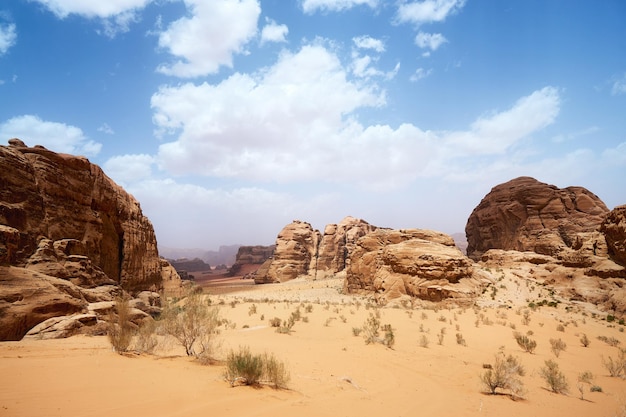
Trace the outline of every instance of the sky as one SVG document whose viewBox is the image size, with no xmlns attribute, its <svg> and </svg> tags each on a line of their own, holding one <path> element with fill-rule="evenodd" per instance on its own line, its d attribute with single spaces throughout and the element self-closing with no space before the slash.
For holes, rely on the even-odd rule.
<svg viewBox="0 0 626 417">
<path fill-rule="evenodd" d="M 0 144 L 15 136 L 30 146 L 40 144 L 51 150 L 85 156 L 136 198 L 155 228 L 160 247 L 217 249 L 221 245 L 271 245 L 282 228 L 297 218 L 320 230 L 350 215 L 380 227 L 433 229 L 449 233 L 463 232 L 469 215 L 492 187 L 522 175 L 561 187 L 580 185 L 597 194 L 610 209 L 626 202 L 626 3 L 621 0 L 136 0 L 3 0 L 0 4 Z"/>
</svg>

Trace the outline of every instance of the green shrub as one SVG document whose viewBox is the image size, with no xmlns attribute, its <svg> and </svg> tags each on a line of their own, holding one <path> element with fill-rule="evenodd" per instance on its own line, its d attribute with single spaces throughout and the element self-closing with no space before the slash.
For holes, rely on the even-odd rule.
<svg viewBox="0 0 626 417">
<path fill-rule="evenodd" d="M 115 352 L 120 353 L 120 354 L 128 351 L 134 334 L 134 329 L 135 327 L 130 320 L 130 314 L 131 310 L 128 296 L 120 296 L 115 299 L 115 308 L 116 314 L 109 313 L 109 322 L 107 332 L 108 338 Z"/>
<path fill-rule="evenodd" d="M 515 332 L 514 337 L 518 345 L 525 351 L 529 353 L 533 353 L 537 345 L 536 341 L 533 340 L 528 337 L 517 332 Z"/>
<path fill-rule="evenodd" d="M 551 360 L 545 361 L 545 366 L 540 369 L 540 373 L 541 377 L 545 380 L 549 387 L 554 393 L 565 394 L 569 391 L 569 385 L 564 374 L 560 370 L 557 363 Z"/>
<path fill-rule="evenodd" d="M 490 394 L 496 394 L 497 389 L 508 390 L 512 397 L 523 397 L 523 383 L 520 377 L 525 375 L 525 371 L 518 358 L 511 355 L 505 358 L 503 355 L 496 355 L 494 365 L 483 373 L 480 377 L 481 381 Z"/>
<path fill-rule="evenodd" d="M 237 352 L 232 351 L 227 355 L 225 377 L 232 387 L 237 384 L 248 385 L 258 385 L 263 375 L 263 357 L 260 355 L 253 355 L 250 351 L 248 347 L 243 347 Z"/>
<path fill-rule="evenodd" d="M 560 339 L 550 339 L 551 349 L 552 351 L 558 359 L 560 352 L 566 349 L 566 343 L 559 338 Z"/>
</svg>

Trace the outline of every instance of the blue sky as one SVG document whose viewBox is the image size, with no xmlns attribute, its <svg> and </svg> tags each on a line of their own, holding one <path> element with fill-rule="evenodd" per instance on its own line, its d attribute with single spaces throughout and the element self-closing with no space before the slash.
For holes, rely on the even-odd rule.
<svg viewBox="0 0 626 417">
<path fill-rule="evenodd" d="M 108 0 L 4 0 L 0 6 L 0 140 L 19 137 L 30 146 L 39 144 L 56 151 L 85 155 L 137 198 L 154 225 L 161 246 L 214 249 L 223 244 L 271 244 L 282 227 L 297 218 L 321 229 L 351 214 L 383 227 L 436 229 L 449 233 L 462 232 L 470 212 L 493 186 L 524 174 L 561 187 L 580 184 L 598 195 L 611 208 L 626 201 L 626 1 L 489 0 Z"/>
</svg>

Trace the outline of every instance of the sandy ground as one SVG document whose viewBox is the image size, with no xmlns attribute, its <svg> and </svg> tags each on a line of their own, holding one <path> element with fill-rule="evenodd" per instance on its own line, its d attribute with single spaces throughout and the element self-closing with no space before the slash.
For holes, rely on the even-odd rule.
<svg viewBox="0 0 626 417">
<path fill-rule="evenodd" d="M 247 346 L 255 353 L 270 352 L 287 364 L 291 377 L 288 390 L 231 386 L 223 379 L 224 365 L 203 366 L 188 357 L 174 343 L 159 349 L 155 355 L 135 354 L 124 356 L 113 353 L 106 337 L 78 336 L 62 340 L 28 340 L 0 343 L 0 416 L 227 416 L 495 416 L 626 416 L 626 381 L 608 376 L 601 357 L 617 357 L 618 349 L 598 340 L 597 336 L 615 337 L 626 347 L 626 338 L 619 325 L 592 316 L 593 307 L 564 303 L 530 312 L 530 324 L 523 324 L 523 306 L 549 296 L 549 289 L 506 272 L 496 285 L 497 293 L 486 292 L 476 308 L 433 309 L 414 306 L 378 309 L 382 324 L 392 324 L 396 340 L 392 350 L 380 344 L 365 344 L 362 336 L 353 336 L 353 327 L 361 327 L 375 309 L 365 298 L 341 295 L 341 278 L 310 281 L 299 279 L 285 284 L 256 286 L 235 280 L 220 280 L 210 297 L 228 323 L 221 329 L 218 356 L 224 357 L 229 350 Z M 484 364 L 491 363 L 499 351 L 517 356 L 525 366 L 525 399 L 513 401 L 508 395 L 485 395 L 479 379 Z M 538 373 L 547 358 L 556 360 L 571 386 L 568 395 L 553 394 Z M 306 320 L 297 321 L 291 334 L 279 334 L 268 324 L 271 318 L 287 319 L 298 307 Z M 602 392 L 591 392 L 585 385 L 585 399 L 581 401 L 576 381 L 582 371 L 591 371 Z M 534 354 L 523 352 L 512 337 L 514 330 L 524 333 L 531 332 L 538 345 Z M 568 346 L 557 359 L 550 349 L 549 338 L 561 338 Z M 584 332 L 591 341 L 590 347 L 583 347 L 579 340 Z M 457 332 L 465 339 L 466 346 L 457 344 Z M 442 344 L 438 344 L 438 334 L 446 328 Z M 428 348 L 420 345 L 424 337 L 428 339 Z M 211 295 L 212 286 L 206 285 L 204 290 Z"/>
</svg>

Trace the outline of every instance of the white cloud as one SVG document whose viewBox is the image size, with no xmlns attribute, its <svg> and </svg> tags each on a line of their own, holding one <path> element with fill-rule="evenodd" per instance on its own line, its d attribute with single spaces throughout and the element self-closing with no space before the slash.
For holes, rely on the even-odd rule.
<svg viewBox="0 0 626 417">
<path fill-rule="evenodd" d="M 622 166 L 626 169 L 626 142 L 622 142 L 614 148 L 605 149 L 603 152 L 603 157 L 606 162 L 616 166 Z"/>
<path fill-rule="evenodd" d="M 4 55 L 11 47 L 15 45 L 17 41 L 17 37 L 16 26 L 15 24 L 4 24 L 0 23 L 0 56 Z"/>
<path fill-rule="evenodd" d="M 412 23 L 418 25 L 433 22 L 442 22 L 450 15 L 460 10 L 465 5 L 465 0 L 426 0 L 422 1 L 403 2 L 398 8 L 397 15 L 397 20 L 402 23 Z"/>
<path fill-rule="evenodd" d="M 97 130 L 100 132 L 107 134 L 112 135 L 115 133 L 114 131 L 107 123 L 103 123 Z"/>
<path fill-rule="evenodd" d="M 385 52 L 385 45 L 383 41 L 379 39 L 373 38 L 369 36 L 360 36 L 355 38 L 354 36 L 353 41 L 356 47 L 360 49 L 371 49 L 379 53 Z"/>
<path fill-rule="evenodd" d="M 268 42 L 286 42 L 286 37 L 289 31 L 287 25 L 283 24 L 278 24 L 274 21 L 266 18 L 266 24 L 263 28 L 261 34 L 261 44 Z"/>
<path fill-rule="evenodd" d="M 518 100 L 511 109 L 480 118 L 473 123 L 468 131 L 450 133 L 449 140 L 456 152 L 475 154 L 495 154 L 504 152 L 521 139 L 553 123 L 560 110 L 560 98 L 558 90 L 553 87 L 544 87 L 544 88 Z"/>
<path fill-rule="evenodd" d="M 410 81 L 415 82 L 427 77 L 431 74 L 433 70 L 431 69 L 426 70 L 423 68 L 418 68 L 415 72 L 410 78 Z"/>
<path fill-rule="evenodd" d="M 218 72 L 221 66 L 232 66 L 233 54 L 245 53 L 244 46 L 257 34 L 257 23 L 261 10 L 258 0 L 216 0 L 212 1 L 198 0 L 185 0 L 186 7 L 191 15 L 172 22 L 165 31 L 160 33 L 159 40 L 159 46 L 166 49 L 170 54 L 179 59 L 172 63 L 159 66 L 158 71 L 168 75 L 189 78 L 201 76 Z"/>
<path fill-rule="evenodd" d="M 64 18 L 71 14 L 76 14 L 84 17 L 91 18 L 97 17 L 102 18 L 109 18 L 129 11 L 142 9 L 153 0 L 108 0 L 104 1 L 84 0 L 33 0 L 45 6 L 59 18 Z"/>
<path fill-rule="evenodd" d="M 420 31 L 417 35 L 415 39 L 415 43 L 421 48 L 426 48 L 434 51 L 438 49 L 444 43 L 448 42 L 446 38 L 442 34 L 438 33 L 426 33 Z"/>
<path fill-rule="evenodd" d="M 79 154 L 87 156 L 95 156 L 100 152 L 102 145 L 88 139 L 80 128 L 62 123 L 43 121 L 39 117 L 32 115 L 22 115 L 8 120 L 0 125 L 0 137 L 11 138 L 16 137 L 22 139 L 28 146 L 41 145 L 53 151 L 58 152 L 74 154 Z"/>
<path fill-rule="evenodd" d="M 335 12 L 349 9 L 356 6 L 366 5 L 372 8 L 376 8 L 380 0 L 302 0 L 302 6 L 304 13 L 313 13 L 319 10 L 322 11 L 331 11 Z"/>
<path fill-rule="evenodd" d="M 103 167 L 105 172 L 118 183 L 123 185 L 136 183 L 137 182 L 148 179 L 152 176 L 152 166 L 155 161 L 153 156 L 142 154 L 137 154 L 133 155 L 122 155 L 113 157 L 106 161 Z"/>
<path fill-rule="evenodd" d="M 624 74 L 621 78 L 617 79 L 614 81 L 612 86 L 611 93 L 613 95 L 617 95 L 626 94 L 626 73 L 624 73 Z"/>
</svg>

